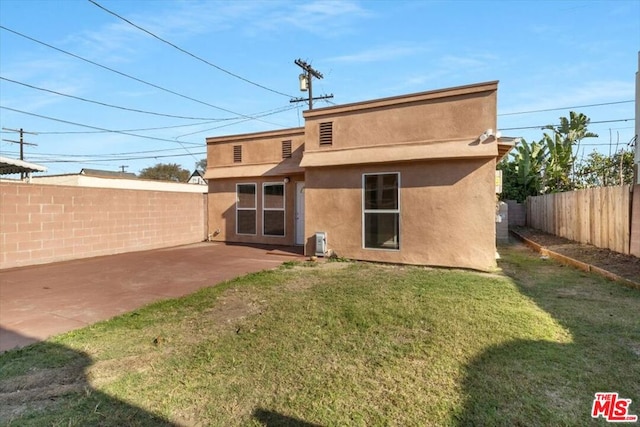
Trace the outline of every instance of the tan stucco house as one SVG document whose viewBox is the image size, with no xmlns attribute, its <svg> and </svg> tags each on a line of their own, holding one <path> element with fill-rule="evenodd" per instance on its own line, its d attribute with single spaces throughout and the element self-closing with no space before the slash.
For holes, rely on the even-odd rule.
<svg viewBox="0 0 640 427">
<path fill-rule="evenodd" d="M 307 255 L 330 252 L 342 257 L 361 260 L 467 268 L 486 270 L 495 266 L 495 230 L 496 208 L 495 179 L 496 162 L 513 147 L 513 138 L 501 138 L 497 132 L 497 82 L 488 82 L 305 111 L 305 127 L 266 132 L 207 138 L 207 161 L 209 233 L 213 240 L 256 244 L 302 245 Z"/>
</svg>

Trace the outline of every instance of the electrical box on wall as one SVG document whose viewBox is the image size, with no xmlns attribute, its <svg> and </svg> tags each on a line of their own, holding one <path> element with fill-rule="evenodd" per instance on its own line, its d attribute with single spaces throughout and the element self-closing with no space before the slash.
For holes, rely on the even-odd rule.
<svg viewBox="0 0 640 427">
<path fill-rule="evenodd" d="M 318 256 L 323 257 L 326 253 L 327 249 L 326 248 L 326 232 L 316 232 L 315 235 L 315 240 L 316 244 L 315 255 Z"/>
</svg>

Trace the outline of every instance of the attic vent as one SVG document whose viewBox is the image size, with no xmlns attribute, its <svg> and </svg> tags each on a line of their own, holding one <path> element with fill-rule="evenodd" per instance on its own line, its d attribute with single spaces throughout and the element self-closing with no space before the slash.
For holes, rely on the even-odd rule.
<svg viewBox="0 0 640 427">
<path fill-rule="evenodd" d="M 285 140 L 287 141 L 282 141 L 282 158 L 291 158 L 292 156 L 292 141 L 290 140 Z"/>
<path fill-rule="evenodd" d="M 242 162 L 242 146 L 240 145 L 237 145 L 233 146 L 233 159 L 234 163 L 238 163 Z"/>
<path fill-rule="evenodd" d="M 332 145 L 333 139 L 332 122 L 325 122 L 319 124 L 319 141 L 320 145 Z"/>
</svg>

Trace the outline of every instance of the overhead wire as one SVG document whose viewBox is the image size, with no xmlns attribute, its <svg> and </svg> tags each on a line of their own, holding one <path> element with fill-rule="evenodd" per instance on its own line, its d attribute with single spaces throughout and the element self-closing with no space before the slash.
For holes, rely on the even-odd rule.
<svg viewBox="0 0 640 427">
<path fill-rule="evenodd" d="M 135 154 L 143 154 L 172 151 L 181 150 L 183 148 L 170 148 L 166 149 L 159 149 L 138 151 L 126 152 L 119 153 L 97 154 L 75 154 L 53 153 L 43 153 L 39 152 L 33 154 L 40 156 L 49 156 L 72 157 L 82 157 L 80 158 L 94 157 L 98 158 L 105 157 L 110 157 L 115 159 L 113 160 L 117 160 L 118 156 L 129 156 Z M 10 151 L 13 152 L 18 152 L 16 151 Z"/>
<path fill-rule="evenodd" d="M 197 117 L 176 115 L 149 111 L 130 108 L 93 100 L 52 90 L 35 86 L 30 84 L 14 80 L 0 76 L 0 80 L 6 81 L 33 89 L 50 93 L 57 95 L 74 99 L 107 107 L 128 111 L 158 116 L 173 118 L 193 120 L 221 121 L 234 120 L 238 118 L 223 118 Z"/>
<path fill-rule="evenodd" d="M 121 132 L 139 132 L 159 130 L 174 129 L 186 127 L 191 127 L 209 124 L 219 121 L 217 120 L 214 121 L 207 121 L 203 122 L 178 125 L 144 128 L 113 130 L 106 130 L 102 131 L 98 130 L 92 131 L 37 131 L 38 134 L 45 135 L 45 134 L 52 135 L 59 134 L 57 135 L 72 134 L 91 134 Z M 295 108 L 289 105 L 253 114 L 251 114 L 257 117 L 264 117 L 288 111 Z M 239 121 L 226 125 L 238 124 L 249 119 L 234 118 L 229 120 L 237 120 Z M 9 133 L 3 131 L 0 133 Z"/>
<path fill-rule="evenodd" d="M 602 106 L 620 104 L 636 102 L 633 100 L 625 100 L 623 101 L 618 101 L 602 103 L 582 105 L 576 106 L 562 107 L 534 110 L 515 112 L 511 112 L 498 114 L 498 116 L 505 116 L 526 114 L 564 110 L 581 108 L 585 108 Z"/>
<path fill-rule="evenodd" d="M 170 155 L 160 155 L 125 157 L 120 157 L 116 159 L 90 159 L 91 162 L 107 162 L 122 161 L 137 160 L 156 159 L 163 158 L 184 157 L 195 154 L 202 155 L 206 155 L 206 151 L 204 152 L 190 153 Z M 38 160 L 39 162 L 44 163 L 85 163 L 84 161 L 78 160 L 68 160 L 59 159 L 55 160 Z"/>
<path fill-rule="evenodd" d="M 192 101 L 198 103 L 245 118 L 255 120 L 282 127 L 282 125 L 266 121 L 259 118 L 255 118 L 245 114 L 240 113 L 202 101 L 192 97 L 188 96 L 149 82 L 114 69 L 67 51 L 56 47 L 14 30 L 7 28 L 6 26 L 0 25 L 0 29 L 4 30 L 24 38 L 75 58 L 99 67 L 122 76 L 157 89 Z"/>
<path fill-rule="evenodd" d="M 88 1 L 104 11 L 114 16 L 160 41 L 195 59 L 229 75 L 250 84 L 260 88 L 286 97 L 293 98 L 293 96 L 265 86 L 250 80 L 223 68 L 184 49 L 152 32 L 134 23 L 128 19 L 105 7 L 93 0 L 88 0 Z"/>
<path fill-rule="evenodd" d="M 500 128 L 501 131 L 514 130 L 537 129 L 545 130 L 549 126 L 557 127 L 559 125 L 540 125 L 538 126 L 517 127 L 505 128 Z M 588 123 L 590 124 L 596 124 L 607 123 L 620 122 L 635 121 L 634 117 L 629 119 L 606 120 L 602 121 L 592 121 Z"/>
<path fill-rule="evenodd" d="M 111 130 L 95 126 L 88 125 L 47 116 L 29 112 L 0 105 L 0 109 L 3 109 L 48 120 L 64 123 L 87 128 L 105 131 L 112 133 L 121 134 L 134 137 L 153 140 L 170 142 L 175 143 L 179 143 L 178 141 L 162 138 L 160 138 L 126 132 Z M 194 145 L 201 145 L 201 143 L 189 142 L 182 142 Z"/>
</svg>

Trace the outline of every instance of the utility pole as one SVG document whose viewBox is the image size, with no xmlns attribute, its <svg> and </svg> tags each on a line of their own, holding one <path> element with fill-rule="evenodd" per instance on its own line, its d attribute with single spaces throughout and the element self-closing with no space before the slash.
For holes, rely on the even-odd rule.
<svg viewBox="0 0 640 427">
<path fill-rule="evenodd" d="M 3 139 L 3 141 L 14 143 L 18 143 L 20 146 L 20 160 L 24 162 L 24 145 L 38 146 L 37 144 L 25 142 L 24 139 L 24 134 L 38 135 L 34 132 L 29 132 L 25 131 L 21 128 L 18 130 L 14 129 L 2 128 L 3 130 L 13 132 L 19 133 L 19 141 L 6 139 Z M 24 179 L 24 173 L 21 173 L 21 180 Z"/>
<path fill-rule="evenodd" d="M 300 91 L 308 91 L 308 98 L 297 98 L 289 100 L 291 103 L 307 101 L 309 106 L 309 110 L 313 110 L 313 100 L 320 100 L 333 98 L 333 94 L 320 96 L 314 98 L 312 91 L 312 78 L 322 79 L 323 77 L 322 73 L 314 69 L 304 61 L 300 59 L 298 59 L 293 62 L 301 68 L 302 68 L 303 72 L 299 77 L 300 83 Z"/>
<path fill-rule="evenodd" d="M 121 173 L 125 174 L 123 173 L 125 173 L 125 168 L 128 168 L 128 165 L 121 165 L 119 166 L 121 169 Z"/>
</svg>

